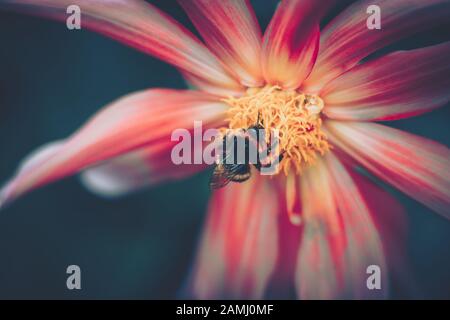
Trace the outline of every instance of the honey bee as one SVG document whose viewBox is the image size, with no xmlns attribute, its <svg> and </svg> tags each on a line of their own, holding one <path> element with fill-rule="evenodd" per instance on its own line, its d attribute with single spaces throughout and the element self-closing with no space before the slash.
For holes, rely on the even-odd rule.
<svg viewBox="0 0 450 320">
<path fill-rule="evenodd" d="M 264 131 L 264 127 L 260 121 L 258 115 L 258 120 L 256 124 L 248 128 L 229 133 L 223 136 L 222 141 L 223 150 L 214 170 L 210 180 L 210 188 L 215 189 L 222 188 L 230 182 L 236 182 L 240 183 L 249 179 L 251 175 L 251 164 L 259 171 L 263 168 L 267 168 L 272 167 L 273 161 L 278 160 L 278 164 L 283 158 L 283 152 L 272 156 L 272 149 L 270 144 L 265 142 Z M 243 159 L 238 160 L 238 148 L 239 144 L 243 145 L 245 153 Z M 264 151 L 267 156 L 262 159 L 260 156 Z M 251 159 L 251 153 L 256 154 L 256 159 Z M 228 148 L 231 142 L 232 148 Z"/>
</svg>

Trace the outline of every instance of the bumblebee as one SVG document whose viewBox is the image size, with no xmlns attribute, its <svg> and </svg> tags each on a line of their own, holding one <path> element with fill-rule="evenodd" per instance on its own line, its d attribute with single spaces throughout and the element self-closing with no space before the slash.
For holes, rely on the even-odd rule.
<svg viewBox="0 0 450 320">
<path fill-rule="evenodd" d="M 228 133 L 222 137 L 222 153 L 218 160 L 210 180 L 210 188 L 215 189 L 222 188 L 230 182 L 236 182 L 240 183 L 249 179 L 251 175 L 251 166 L 254 166 L 259 172 L 263 168 L 271 168 L 275 160 L 281 161 L 283 157 L 283 153 L 276 155 L 272 155 L 270 143 L 265 143 L 264 130 L 264 126 L 260 123 L 258 115 L 258 120 L 256 124 L 248 128 Z M 239 145 L 243 145 L 243 149 L 245 152 L 243 159 L 239 159 L 238 148 Z M 263 159 L 259 156 L 265 152 L 268 156 Z M 255 160 L 251 158 L 252 153 L 257 156 Z M 232 147 L 230 148 L 230 143 Z"/>
</svg>

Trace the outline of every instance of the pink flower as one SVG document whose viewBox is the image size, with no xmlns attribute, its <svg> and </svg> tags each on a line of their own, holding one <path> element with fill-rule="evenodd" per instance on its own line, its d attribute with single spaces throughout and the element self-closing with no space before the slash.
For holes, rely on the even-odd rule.
<svg viewBox="0 0 450 320">
<path fill-rule="evenodd" d="M 201 120 L 206 127 L 244 127 L 256 121 L 257 114 L 261 113 L 265 126 L 280 128 L 282 149 L 286 152 L 279 175 L 268 177 L 255 174 L 243 184 L 232 183 L 212 194 L 205 231 L 187 289 L 195 298 L 263 298 L 270 289 L 284 291 L 294 285 L 299 298 L 373 297 L 383 295 L 380 291 L 369 291 L 366 286 L 368 265 L 380 265 L 385 285 L 388 242 L 382 242 L 390 232 L 379 227 L 381 218 L 393 219 L 398 207 L 392 198 L 354 170 L 356 165 L 365 167 L 368 171 L 446 217 L 450 217 L 450 149 L 435 142 L 373 122 L 411 117 L 445 105 L 450 97 L 450 42 L 419 49 L 395 52 L 366 62 L 361 61 L 374 52 L 407 36 L 449 19 L 450 3 L 445 0 L 383 0 L 359 1 L 351 5 L 320 30 L 319 23 L 330 8 L 332 1 L 283 0 L 263 36 L 249 1 L 223 1 L 189 0 L 180 2 L 203 38 L 204 44 L 178 23 L 145 1 L 127 0 L 6 0 L 10 6 L 65 21 L 67 5 L 78 4 L 82 12 L 82 25 L 163 60 L 177 67 L 198 90 L 150 89 L 128 95 L 106 106 L 69 138 L 42 147 L 26 159 L 16 175 L 2 190 L 0 204 L 4 205 L 33 189 L 79 172 L 90 189 L 102 194 L 117 195 L 162 181 L 187 177 L 205 168 L 202 164 L 175 166 L 170 160 L 172 131 L 177 128 L 192 128 L 194 121 Z M 382 10 L 382 30 L 368 30 L 366 7 L 378 4 Z"/>
</svg>

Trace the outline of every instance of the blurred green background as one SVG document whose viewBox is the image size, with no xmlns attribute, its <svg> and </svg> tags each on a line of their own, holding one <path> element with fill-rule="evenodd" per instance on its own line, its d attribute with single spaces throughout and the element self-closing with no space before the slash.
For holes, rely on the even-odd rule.
<svg viewBox="0 0 450 320">
<path fill-rule="evenodd" d="M 190 179 L 147 189 L 127 197 L 113 200 L 98 198 L 82 188 L 76 176 L 35 191 L 0 213 L 0 298 L 66 298 L 136 298 L 151 299 L 176 298 L 189 270 L 203 223 L 209 194 L 209 171 Z M 38 146 L 69 135 L 102 106 L 124 94 L 151 87 L 184 88 L 184 81 L 174 68 L 153 58 L 86 30 L 70 31 L 62 24 L 38 18 L 0 11 L 0 145 L 1 149 L 0 182 L 4 182 L 14 173 L 20 160 Z M 450 223 L 418 203 L 397 192 L 397 196 L 407 209 L 409 235 L 407 249 L 415 290 L 400 288 L 395 278 L 392 298 L 450 298 Z M 449 106 L 420 117 L 389 124 L 436 140 L 450 145 Z M 386 49 L 383 53 L 398 48 L 413 48 L 449 40 L 448 26 L 443 26 L 428 33 L 410 38 Z M 82 290 L 66 290 L 66 267 L 71 264 L 80 265 L 82 272 Z M 192 30 L 192 25 L 175 1 L 151 1 Z M 252 1 L 262 26 L 268 23 L 277 1 Z M 333 14 L 339 11 L 347 1 L 343 1 Z"/>
</svg>

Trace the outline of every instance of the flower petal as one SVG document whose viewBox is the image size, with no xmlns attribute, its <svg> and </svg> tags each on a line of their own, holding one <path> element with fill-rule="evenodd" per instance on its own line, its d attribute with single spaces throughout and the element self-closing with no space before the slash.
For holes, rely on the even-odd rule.
<svg viewBox="0 0 450 320">
<path fill-rule="evenodd" d="M 450 218 L 450 152 L 449 148 L 427 139 L 379 124 L 354 122 L 326 121 L 326 127 L 330 133 L 329 138 L 332 143 L 347 153 L 372 172 L 408 195 L 448 218 Z"/>
<path fill-rule="evenodd" d="M 278 201 L 270 180 L 256 173 L 250 180 L 241 184 L 232 183 L 214 193 L 210 203 L 207 223 L 191 278 L 189 288 L 195 298 L 205 299 L 224 298 L 246 298 L 259 299 L 263 298 L 265 289 L 276 264 L 278 235 L 277 231 Z"/>
<path fill-rule="evenodd" d="M 408 221 L 405 210 L 399 201 L 395 197 L 375 183 L 365 175 L 352 168 L 346 167 L 347 169 L 372 212 L 372 217 L 379 233 L 382 241 L 388 267 L 393 279 L 403 284 L 407 284 L 410 276 L 409 271 L 410 267 L 408 263 L 406 248 L 408 238 L 407 221 Z"/>
<path fill-rule="evenodd" d="M 2 202 L 8 202 L 28 191 L 75 173 L 100 162 L 140 148 L 154 144 L 164 145 L 170 138 L 172 130 L 179 128 L 191 128 L 194 120 L 212 121 L 221 118 L 226 108 L 222 103 L 217 102 L 217 97 L 188 90 L 183 91 L 164 89 L 151 89 L 129 95 L 114 102 L 107 106 L 96 115 L 74 135 L 50 150 L 46 149 L 33 157 L 4 188 L 1 193 Z"/>
<path fill-rule="evenodd" d="M 450 99 L 450 62 L 448 58 L 450 54 L 450 42 L 416 50 L 397 52 L 358 66 L 328 83 L 322 91 L 321 96 L 324 100 L 327 107 L 323 110 L 327 116 L 334 119 L 355 120 L 391 120 L 409 117 L 428 111 L 446 104 Z"/>
<path fill-rule="evenodd" d="M 208 82 L 230 89 L 240 89 L 239 83 L 226 72 L 217 59 L 200 41 L 181 25 L 155 7 L 143 1 L 133 0 L 46 0 L 42 1 L 34 0 L 5 0 L 6 4 L 23 11 L 65 21 L 69 16 L 66 11 L 69 6 L 78 5 L 81 10 L 81 28 L 85 27 L 113 38 L 134 48 L 157 57 Z"/>
<path fill-rule="evenodd" d="M 377 50 L 405 37 L 447 21 L 450 13 L 450 2 L 446 0 L 411 0 L 407 1 L 401 0 L 363 0 L 355 3 L 347 8 L 326 26 L 322 32 L 319 54 L 317 59 L 316 66 L 304 84 L 304 91 L 317 92 L 328 82 L 358 64 L 361 60 Z M 366 22 L 369 16 L 366 8 L 375 4 L 381 8 L 381 30 L 369 30 Z"/>
<path fill-rule="evenodd" d="M 349 297 L 356 298 L 384 296 L 385 290 L 386 271 L 383 251 L 380 239 L 369 210 L 364 200 L 350 176 L 344 167 L 333 154 L 329 153 L 324 160 L 320 160 L 315 166 L 306 170 L 302 178 L 302 196 L 305 226 L 302 240 L 299 250 L 296 278 L 297 293 L 301 299 L 325 299 Z M 382 274 L 382 290 L 369 290 L 366 285 L 367 274 L 366 270 L 369 265 L 376 265 L 380 267 Z"/>
<path fill-rule="evenodd" d="M 180 5 L 184 8 L 211 51 L 240 79 L 242 84 L 253 87 L 261 86 L 263 83 L 260 67 L 261 33 L 259 25 L 252 7 L 248 0 L 227 0 L 217 1 L 212 5 L 211 1 L 205 0 L 179 0 Z"/>
<path fill-rule="evenodd" d="M 212 83 L 189 73 L 181 71 L 187 85 L 187 88 L 193 90 L 197 90 L 206 92 L 220 96 L 224 97 L 235 96 L 233 97 L 242 96 L 246 91 L 245 87 L 233 88 L 228 88 Z"/>
<path fill-rule="evenodd" d="M 300 86 L 304 79 L 308 76 L 312 69 L 316 59 L 319 47 L 319 40 L 320 36 L 319 23 L 321 16 L 323 4 L 319 1 L 307 0 L 302 1 L 286 0 L 280 3 L 264 35 L 263 43 L 262 66 L 265 79 L 268 83 L 273 84 L 280 85 L 285 88 L 295 89 Z"/>
<path fill-rule="evenodd" d="M 278 243 L 278 257 L 276 267 L 271 278 L 270 285 L 268 289 L 269 296 L 265 297 L 271 299 L 283 299 L 292 298 L 292 294 L 294 287 L 293 278 L 294 280 L 295 269 L 303 226 L 301 214 L 302 210 L 300 186 L 301 180 L 299 175 L 293 174 L 288 176 L 280 175 L 270 178 L 274 183 L 279 201 L 279 211 L 277 223 Z"/>
<path fill-rule="evenodd" d="M 176 143 L 170 141 L 170 136 L 167 136 L 165 140 L 139 149 L 118 157 L 112 159 L 86 170 L 81 173 L 81 180 L 85 187 L 92 192 L 105 197 L 113 197 L 122 196 L 148 186 L 164 182 L 186 178 L 199 172 L 207 168 L 207 164 L 184 164 L 178 165 L 174 164 L 171 158 L 171 151 Z M 219 127 L 223 125 L 222 121 L 215 121 L 204 124 L 202 129 L 206 130 L 209 126 L 214 127 Z M 197 152 L 204 152 L 200 148 Z M 195 134 L 191 130 L 192 137 Z"/>
</svg>

